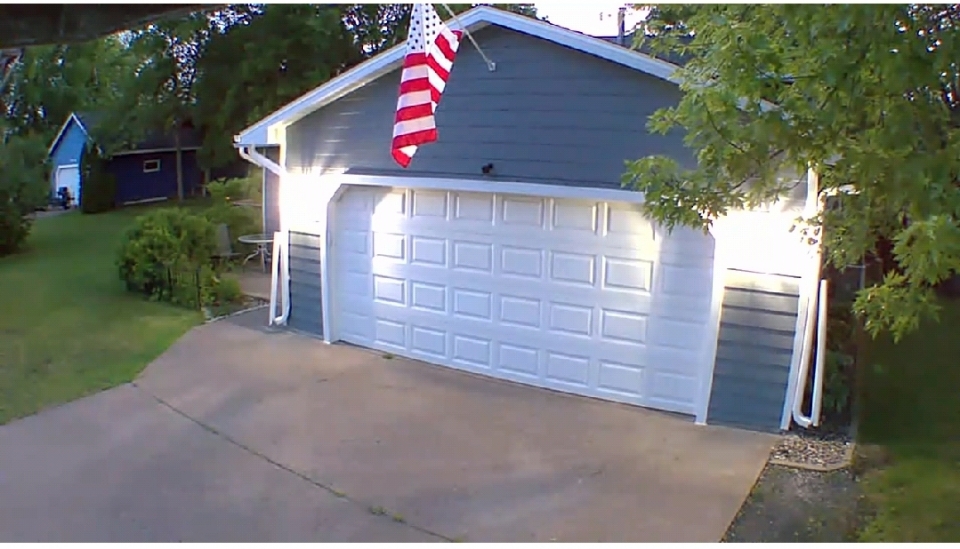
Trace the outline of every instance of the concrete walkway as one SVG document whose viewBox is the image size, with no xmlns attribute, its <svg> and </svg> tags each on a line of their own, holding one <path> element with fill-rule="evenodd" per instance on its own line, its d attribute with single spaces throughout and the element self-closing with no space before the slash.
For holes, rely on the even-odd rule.
<svg viewBox="0 0 960 549">
<path fill-rule="evenodd" d="M 149 367 L 136 382 L 0 427 L 0 541 L 719 541 L 767 459 L 774 437 L 737 430 L 695 426 L 686 418 L 499 382 L 342 345 L 329 346 L 306 337 L 262 328 L 267 313 L 263 309 L 194 329 Z"/>
</svg>

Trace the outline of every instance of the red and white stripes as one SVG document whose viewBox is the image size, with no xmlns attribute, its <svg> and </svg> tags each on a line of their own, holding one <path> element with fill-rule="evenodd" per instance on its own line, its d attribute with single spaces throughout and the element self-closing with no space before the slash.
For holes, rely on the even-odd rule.
<svg viewBox="0 0 960 549">
<path fill-rule="evenodd" d="M 431 4 L 414 4 L 412 13 L 403 66 L 392 141 L 392 156 L 401 167 L 408 167 L 419 146 L 438 140 L 435 119 L 435 113 L 451 71 L 462 35 L 461 31 L 452 31 L 444 24 Z"/>
</svg>

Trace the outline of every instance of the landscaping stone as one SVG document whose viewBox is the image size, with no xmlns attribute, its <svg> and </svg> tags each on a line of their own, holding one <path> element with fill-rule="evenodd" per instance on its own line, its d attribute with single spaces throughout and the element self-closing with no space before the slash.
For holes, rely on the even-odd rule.
<svg viewBox="0 0 960 549">
<path fill-rule="evenodd" d="M 845 467 L 850 464 L 854 447 L 854 442 L 848 435 L 833 433 L 799 432 L 786 434 L 775 447 L 771 455 L 771 462 L 778 465 L 789 466 L 818 470 L 833 470 Z"/>
</svg>

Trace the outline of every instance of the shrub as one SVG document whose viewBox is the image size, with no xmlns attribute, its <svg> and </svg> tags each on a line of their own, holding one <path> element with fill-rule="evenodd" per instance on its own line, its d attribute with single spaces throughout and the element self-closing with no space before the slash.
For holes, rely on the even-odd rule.
<svg viewBox="0 0 960 549">
<path fill-rule="evenodd" d="M 48 181 L 46 177 L 46 143 L 42 136 L 14 136 L 0 142 L 0 256 L 17 252 L 25 242 L 31 227 L 31 219 L 28 214 L 45 206 L 50 194 Z"/>
<path fill-rule="evenodd" d="M 212 199 L 212 205 L 204 211 L 204 215 L 213 225 L 225 224 L 228 228 L 230 236 L 235 240 L 239 235 L 257 233 L 262 232 L 262 221 L 259 209 L 234 204 L 239 200 L 247 200 L 259 203 L 259 194 L 260 186 L 251 178 L 240 179 L 220 180 L 209 183 L 207 189 Z"/>
<path fill-rule="evenodd" d="M 222 276 L 214 276 L 209 280 L 209 284 L 204 286 L 206 293 L 204 299 L 204 304 L 222 305 L 239 301 L 242 297 L 242 291 L 239 282 L 233 278 Z"/>
<path fill-rule="evenodd" d="M 105 159 L 101 156 L 99 148 L 92 144 L 85 151 L 82 157 L 81 164 L 82 179 L 80 203 L 82 213 L 91 214 L 109 211 L 115 208 L 115 199 L 117 187 L 115 176 L 107 171 Z"/>
<path fill-rule="evenodd" d="M 142 293 L 156 299 L 198 308 L 214 297 L 215 281 L 219 274 L 213 259 L 216 249 L 215 228 L 207 219 L 181 208 L 165 208 L 140 216 L 127 234 L 119 252 L 118 264 L 120 277 L 125 283 L 128 290 Z"/>
</svg>

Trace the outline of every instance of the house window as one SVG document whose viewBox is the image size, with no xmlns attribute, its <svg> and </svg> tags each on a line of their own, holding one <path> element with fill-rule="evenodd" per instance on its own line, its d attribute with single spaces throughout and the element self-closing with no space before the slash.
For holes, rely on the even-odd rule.
<svg viewBox="0 0 960 549">
<path fill-rule="evenodd" d="M 160 171 L 160 159 L 154 160 L 147 160 L 143 162 L 143 173 L 151 173 Z"/>
</svg>

